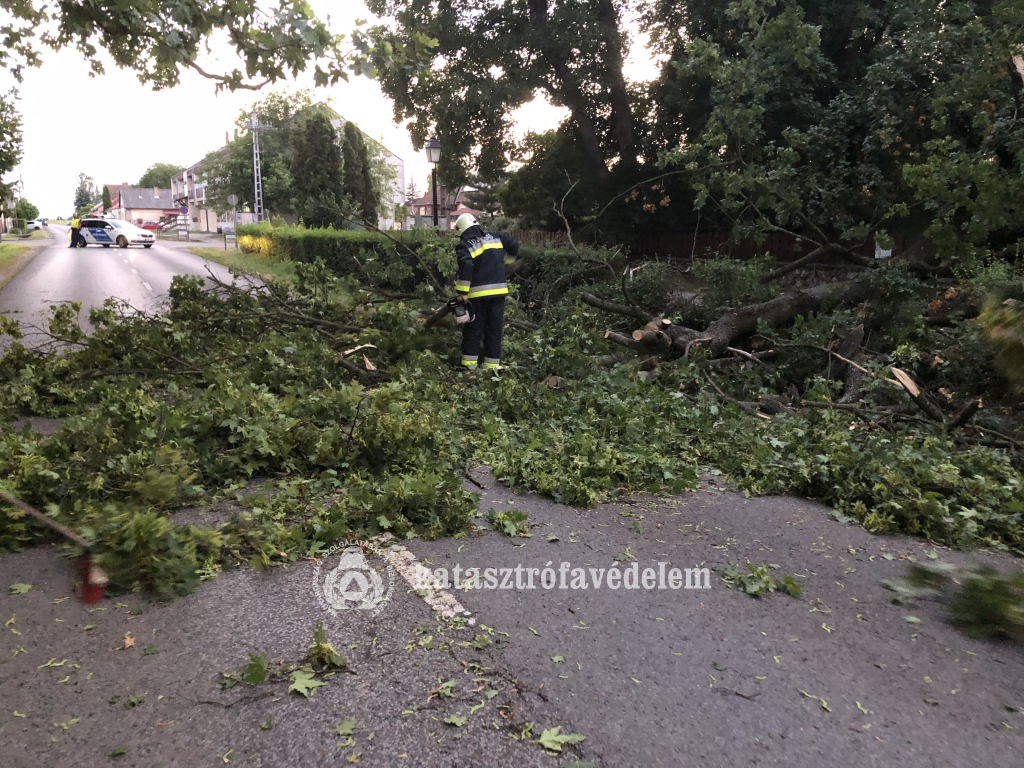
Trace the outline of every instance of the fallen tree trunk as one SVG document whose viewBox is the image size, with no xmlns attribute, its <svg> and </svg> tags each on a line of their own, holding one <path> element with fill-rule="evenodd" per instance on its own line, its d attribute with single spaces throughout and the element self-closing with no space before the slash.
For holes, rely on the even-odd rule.
<svg viewBox="0 0 1024 768">
<path fill-rule="evenodd" d="M 667 351 L 672 345 L 672 339 L 665 333 L 659 330 L 637 330 L 632 333 L 632 339 L 642 344 L 647 349 L 654 351 Z"/>
<path fill-rule="evenodd" d="M 827 374 L 828 378 L 835 381 L 845 379 L 849 365 L 841 358 L 853 359 L 863 342 L 865 333 L 863 325 L 859 325 L 847 334 L 838 351 L 838 356 L 829 356 L 829 366 Z M 832 357 L 836 357 L 835 362 Z"/>
<path fill-rule="evenodd" d="M 787 292 L 769 301 L 732 310 L 728 312 L 710 325 L 701 335 L 711 340 L 708 345 L 714 356 L 721 355 L 736 338 L 755 333 L 760 320 L 771 326 L 777 326 L 819 309 L 827 302 L 850 303 L 864 299 L 865 289 L 855 281 L 825 284 L 811 289 Z"/>
<path fill-rule="evenodd" d="M 865 289 L 856 280 L 826 284 L 805 290 L 796 290 L 785 293 L 769 301 L 730 310 L 701 332 L 675 325 L 649 314 L 638 308 L 604 300 L 585 292 L 580 294 L 581 301 L 599 309 L 642 320 L 647 324 L 659 319 L 661 326 L 660 332 L 672 339 L 672 350 L 685 354 L 691 346 L 705 343 L 714 356 L 720 356 L 738 338 L 755 332 L 760 320 L 771 326 L 780 325 L 819 309 L 828 302 L 851 303 L 864 300 Z M 611 341 L 638 351 L 646 351 L 650 349 L 635 339 L 609 332 L 604 336 Z"/>
<path fill-rule="evenodd" d="M 853 404 L 857 403 L 860 397 L 860 390 L 861 384 L 864 374 L 861 365 L 850 365 L 844 363 L 846 370 L 844 380 L 844 393 L 840 400 L 841 404 Z M 859 356 L 854 361 L 859 363 L 863 356 Z"/>
<path fill-rule="evenodd" d="M 432 313 L 426 320 L 424 324 L 424 328 L 427 329 L 431 328 L 435 325 L 450 313 L 451 309 L 447 303 L 446 303 Z"/>
<path fill-rule="evenodd" d="M 585 303 L 599 309 L 626 316 L 634 317 L 645 322 L 650 321 L 656 317 L 648 313 L 637 307 L 630 306 L 601 299 L 587 292 L 581 292 L 580 299 Z"/>
<path fill-rule="evenodd" d="M 527 321 L 515 319 L 509 319 L 505 321 L 507 326 L 526 331 L 533 331 L 539 328 L 537 324 Z"/>
<path fill-rule="evenodd" d="M 632 338 L 616 332 L 608 330 L 604 335 L 605 339 L 638 352 L 649 352 L 648 348 L 642 343 Z"/>
<path fill-rule="evenodd" d="M 768 283 L 794 271 L 803 267 L 808 266 L 832 254 L 841 254 L 849 250 L 834 244 L 826 244 L 820 246 L 804 256 L 799 258 L 792 262 L 787 263 L 761 278 L 761 283 Z"/>
</svg>

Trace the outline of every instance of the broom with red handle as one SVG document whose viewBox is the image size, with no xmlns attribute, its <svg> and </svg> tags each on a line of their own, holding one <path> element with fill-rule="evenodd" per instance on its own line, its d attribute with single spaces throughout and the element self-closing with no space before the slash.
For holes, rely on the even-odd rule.
<svg viewBox="0 0 1024 768">
<path fill-rule="evenodd" d="M 0 499 L 42 522 L 69 540 L 85 549 L 85 553 L 81 559 L 81 573 L 82 581 L 79 593 L 80 599 L 87 604 L 94 604 L 103 598 L 108 579 L 106 575 L 99 567 L 92 564 L 90 554 L 91 544 L 78 534 L 25 503 L 4 489 L 0 488 Z"/>
</svg>

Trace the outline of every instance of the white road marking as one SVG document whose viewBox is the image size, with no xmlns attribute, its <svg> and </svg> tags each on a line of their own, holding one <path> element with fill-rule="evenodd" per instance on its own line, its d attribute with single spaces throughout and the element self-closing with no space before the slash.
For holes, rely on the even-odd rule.
<svg viewBox="0 0 1024 768">
<path fill-rule="evenodd" d="M 138 275 L 138 271 L 136 269 L 132 268 L 131 267 L 131 272 L 136 275 Z"/>
<path fill-rule="evenodd" d="M 128 259 L 123 259 L 124 263 L 128 263 Z"/>
<path fill-rule="evenodd" d="M 423 566 L 409 550 L 400 544 L 394 543 L 392 534 L 385 534 L 376 539 L 382 543 L 381 554 L 434 611 L 447 618 L 458 616 L 470 617 L 471 613 L 467 610 L 449 593 L 441 585 L 430 570 Z M 471 625 L 475 624 L 475 619 L 469 618 L 467 622 Z"/>
<path fill-rule="evenodd" d="M 147 282 L 143 281 L 143 284 L 147 290 L 152 291 L 153 291 L 153 289 L 151 285 Z"/>
</svg>

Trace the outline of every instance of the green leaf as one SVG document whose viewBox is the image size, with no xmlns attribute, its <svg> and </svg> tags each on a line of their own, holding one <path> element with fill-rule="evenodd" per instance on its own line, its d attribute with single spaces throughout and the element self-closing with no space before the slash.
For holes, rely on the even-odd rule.
<svg viewBox="0 0 1024 768">
<path fill-rule="evenodd" d="M 556 655 L 556 656 L 551 657 L 551 661 L 555 663 L 562 663 L 565 661 L 564 656 L 560 655 Z"/>
<path fill-rule="evenodd" d="M 915 616 L 911 615 L 906 615 L 902 618 L 908 623 L 913 624 L 918 624 L 922 620 Z"/>
<path fill-rule="evenodd" d="M 585 736 L 578 734 L 561 734 L 561 727 L 559 726 L 544 730 L 537 741 L 550 752 L 561 752 L 563 744 L 572 744 L 579 743 L 585 740 Z"/>
<path fill-rule="evenodd" d="M 349 718 L 345 718 L 340 722 L 336 728 L 336 731 L 339 736 L 348 737 L 353 735 L 357 722 L 355 719 Z"/>
<path fill-rule="evenodd" d="M 325 686 L 327 684 L 315 679 L 314 674 L 311 669 L 305 668 L 301 668 L 292 673 L 291 678 L 291 683 L 288 689 L 288 693 L 296 693 L 308 698 L 314 694 L 317 688 Z"/>
<path fill-rule="evenodd" d="M 269 667 L 269 657 L 264 654 L 257 654 L 249 653 L 250 662 L 243 667 L 242 672 L 244 681 L 256 685 L 263 684 L 266 680 Z"/>
<path fill-rule="evenodd" d="M 464 716 L 455 715 L 451 715 L 443 720 L 444 723 L 452 726 L 459 727 L 463 726 L 467 722 L 468 718 Z"/>
<path fill-rule="evenodd" d="M 32 585 L 21 583 L 15 583 L 10 586 L 10 594 L 14 595 L 18 595 L 27 593 L 32 587 Z"/>
</svg>

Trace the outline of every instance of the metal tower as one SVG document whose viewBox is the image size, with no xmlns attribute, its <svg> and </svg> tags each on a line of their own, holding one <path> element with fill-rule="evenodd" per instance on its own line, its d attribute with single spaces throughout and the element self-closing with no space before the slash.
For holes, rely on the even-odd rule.
<svg viewBox="0 0 1024 768">
<path fill-rule="evenodd" d="M 251 114 L 251 121 L 250 125 L 253 137 L 254 183 L 254 207 L 255 217 L 257 222 L 265 220 L 266 216 L 263 203 L 263 190 L 260 155 L 260 131 L 273 126 L 259 123 L 254 110 Z"/>
</svg>

